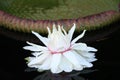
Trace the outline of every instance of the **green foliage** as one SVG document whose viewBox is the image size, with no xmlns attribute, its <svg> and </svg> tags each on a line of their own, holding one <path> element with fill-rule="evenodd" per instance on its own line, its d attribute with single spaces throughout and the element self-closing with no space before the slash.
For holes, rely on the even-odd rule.
<svg viewBox="0 0 120 80">
<path fill-rule="evenodd" d="M 93 14 L 102 12 L 103 11 L 112 10 L 116 10 L 116 11 L 118 10 L 118 6 L 119 0 L 0 0 L 0 10 L 2 10 L 19 17 L 24 18 L 38 20 L 49 20 L 66 19 L 71 19 L 85 16 Z"/>
</svg>

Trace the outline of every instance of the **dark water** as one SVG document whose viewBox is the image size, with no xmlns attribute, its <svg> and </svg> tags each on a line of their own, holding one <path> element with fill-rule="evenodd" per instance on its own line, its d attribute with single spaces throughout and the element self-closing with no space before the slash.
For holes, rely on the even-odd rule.
<svg viewBox="0 0 120 80">
<path fill-rule="evenodd" d="M 98 49 L 98 53 L 97 51 L 96 56 L 98 60 L 99 61 L 94 62 L 94 67 L 89 69 L 88 71 L 92 70 L 97 70 L 93 72 L 93 71 L 91 73 L 79 74 L 79 72 L 75 72 L 69 73 L 68 74 L 64 73 L 60 75 L 54 75 L 52 74 L 48 71 L 41 73 L 39 73 L 33 70 L 32 72 L 28 72 L 29 70 L 29 68 L 26 72 L 25 70 L 27 67 L 24 58 L 28 56 L 29 56 L 30 52 L 22 49 L 23 46 L 27 45 L 25 42 L 19 41 L 6 37 L 2 35 L 0 35 L 0 80 L 34 80 L 32 79 L 39 80 L 120 80 L 119 71 L 120 73 L 120 41 L 120 32 L 119 30 L 109 36 L 109 38 L 105 39 L 104 40 L 95 42 L 91 44 L 88 45 L 91 46 L 92 46 Z M 36 78 L 38 75 L 38 79 Z"/>
</svg>

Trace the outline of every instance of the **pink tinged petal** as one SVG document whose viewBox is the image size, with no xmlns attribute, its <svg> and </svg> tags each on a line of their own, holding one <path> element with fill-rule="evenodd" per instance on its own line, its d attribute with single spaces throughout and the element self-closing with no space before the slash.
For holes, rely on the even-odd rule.
<svg viewBox="0 0 120 80">
<path fill-rule="evenodd" d="M 33 51 L 40 51 L 47 50 L 47 48 L 42 46 L 38 45 L 28 42 L 26 43 L 32 46 L 26 46 L 22 48 L 28 50 Z"/>
<path fill-rule="evenodd" d="M 72 63 L 74 67 L 82 69 L 80 68 L 82 68 L 79 62 L 76 57 L 76 56 L 73 51 L 68 51 L 63 54 L 71 63 Z"/>
<path fill-rule="evenodd" d="M 83 37 L 86 31 L 85 29 L 82 34 L 79 35 L 79 36 L 72 40 L 71 44 L 73 44 L 77 42 L 77 41 Z"/>
<path fill-rule="evenodd" d="M 37 57 L 29 63 L 28 64 L 29 67 L 31 67 L 35 65 L 41 65 L 44 61 L 50 54 L 49 53 L 45 53 L 43 54 L 38 57 Z"/>
<path fill-rule="evenodd" d="M 42 66 L 39 66 L 39 69 L 47 70 L 51 69 L 50 68 L 52 57 L 52 55 L 49 55 L 45 61 L 40 65 Z"/>
<path fill-rule="evenodd" d="M 71 72 L 73 69 L 72 63 L 69 61 L 63 56 L 62 55 L 62 59 L 59 66 L 61 70 L 65 71 L 66 72 Z"/>
<path fill-rule="evenodd" d="M 52 55 L 51 66 L 51 72 L 54 73 L 58 73 L 59 69 L 59 67 L 58 67 L 60 63 L 61 59 L 61 54 L 54 54 Z"/>
<path fill-rule="evenodd" d="M 68 35 L 70 41 L 71 41 L 76 27 L 76 24 L 74 23 L 73 27 L 69 30 Z"/>
<path fill-rule="evenodd" d="M 40 42 L 41 40 L 46 47 L 48 43 L 48 39 L 45 37 L 43 37 L 37 33 L 33 31 L 32 32 L 33 34 L 40 39 Z"/>
<path fill-rule="evenodd" d="M 74 55 L 76 55 L 76 57 L 79 62 L 82 66 L 88 67 L 92 67 L 93 65 L 86 60 L 85 58 L 78 54 L 79 53 L 74 52 Z"/>
</svg>

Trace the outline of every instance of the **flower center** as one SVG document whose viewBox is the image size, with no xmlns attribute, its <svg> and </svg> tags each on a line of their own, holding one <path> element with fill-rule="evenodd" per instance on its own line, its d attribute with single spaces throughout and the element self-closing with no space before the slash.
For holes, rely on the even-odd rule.
<svg viewBox="0 0 120 80">
<path fill-rule="evenodd" d="M 49 48 L 48 48 L 52 55 L 53 54 L 62 54 L 66 52 L 71 50 L 71 45 L 69 48 L 62 51 L 53 51 Z"/>
</svg>

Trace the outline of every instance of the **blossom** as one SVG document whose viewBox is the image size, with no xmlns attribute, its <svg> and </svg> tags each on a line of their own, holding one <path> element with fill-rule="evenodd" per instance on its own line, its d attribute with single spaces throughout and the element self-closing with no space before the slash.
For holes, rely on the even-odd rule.
<svg viewBox="0 0 120 80">
<path fill-rule="evenodd" d="M 73 39 L 72 39 L 74 31 L 75 33 L 76 24 L 73 25 L 71 29 L 67 33 L 63 27 L 59 25 L 56 28 L 55 24 L 53 24 L 52 33 L 49 27 L 47 27 L 48 33 L 48 37 L 44 37 L 42 36 L 36 32 L 32 31 L 32 32 L 35 36 L 39 38 L 39 40 L 45 45 L 43 46 L 31 43 L 27 41 L 27 45 L 28 44 L 30 45 L 28 46 L 23 47 L 24 49 L 32 51 L 32 57 L 29 57 L 27 58 L 28 62 L 28 67 L 35 68 L 37 68 L 38 71 L 50 70 L 53 73 L 59 73 L 63 71 L 66 72 L 70 72 L 74 70 L 75 70 L 79 71 L 84 69 L 85 68 L 89 68 L 93 66 L 93 64 L 91 62 L 98 60 L 95 57 L 95 53 L 93 53 L 97 51 L 98 50 L 92 47 L 88 46 L 87 45 L 87 44 L 80 42 L 76 42 L 83 37 L 86 31 L 85 29 L 80 35 Z"/>
</svg>

